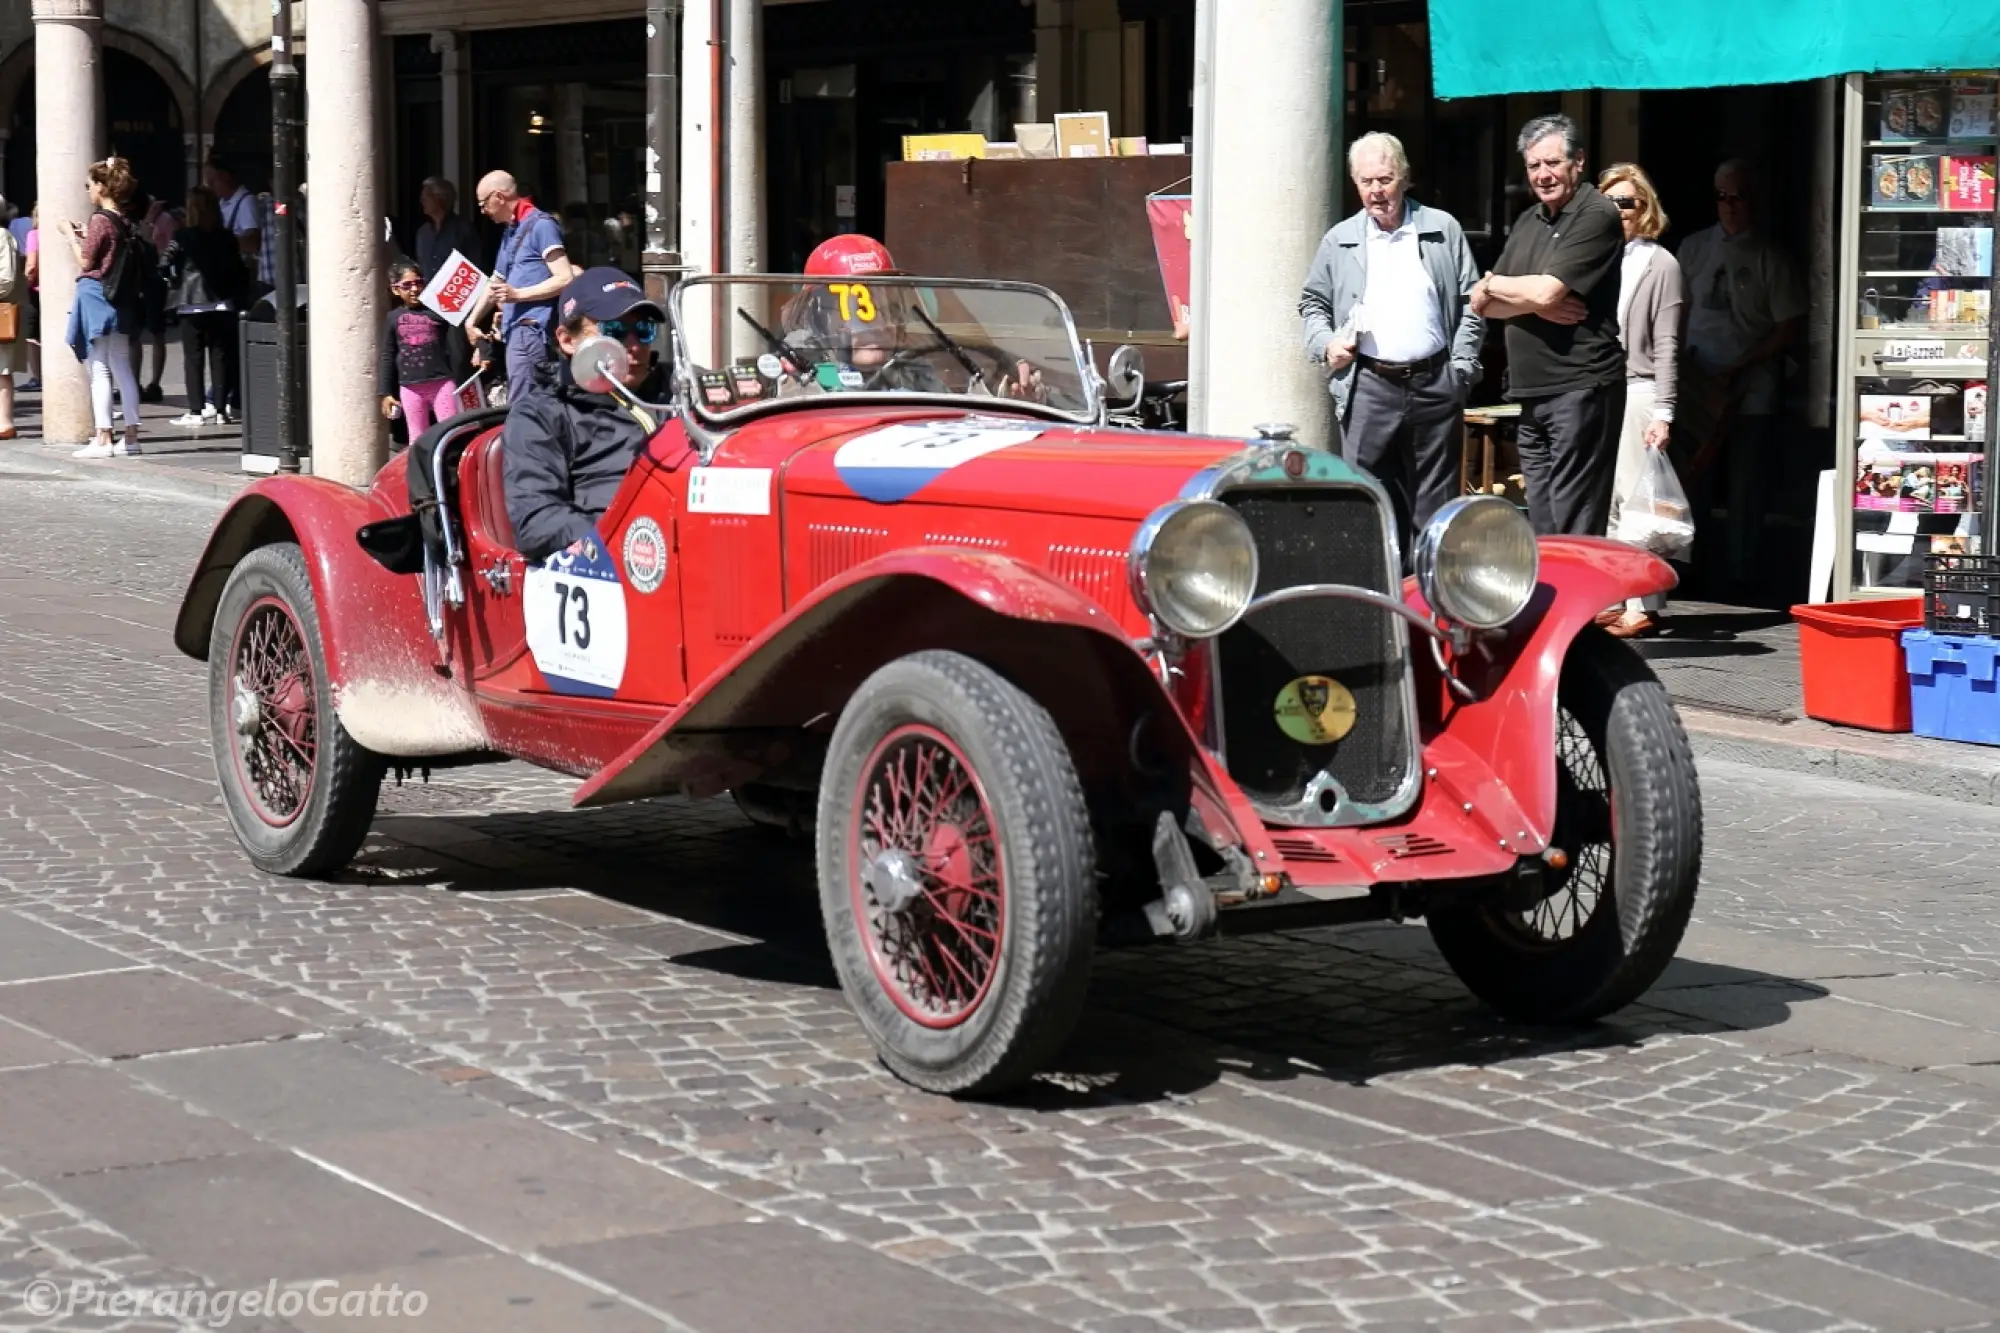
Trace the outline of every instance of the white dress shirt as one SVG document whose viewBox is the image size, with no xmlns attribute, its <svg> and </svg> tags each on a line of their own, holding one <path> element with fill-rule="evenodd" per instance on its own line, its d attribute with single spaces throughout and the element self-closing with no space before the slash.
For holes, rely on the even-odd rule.
<svg viewBox="0 0 2000 1333">
<path fill-rule="evenodd" d="M 1405 363 L 1424 360 L 1448 347 L 1448 337 L 1434 289 L 1421 260 L 1419 237 L 1406 202 L 1403 222 L 1392 231 L 1385 231 L 1371 219 L 1366 226 L 1366 288 L 1351 318 L 1358 353 L 1384 362 Z"/>
</svg>

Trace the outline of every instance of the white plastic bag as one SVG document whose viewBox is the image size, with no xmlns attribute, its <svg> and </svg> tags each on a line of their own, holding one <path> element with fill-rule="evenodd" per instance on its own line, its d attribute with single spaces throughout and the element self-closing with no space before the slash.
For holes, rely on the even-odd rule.
<svg viewBox="0 0 2000 1333">
<path fill-rule="evenodd" d="M 1674 468 L 1664 450 L 1648 449 L 1641 471 L 1619 508 L 1609 536 L 1668 559 L 1685 560 L 1693 548 L 1694 530 L 1691 507 Z"/>
</svg>

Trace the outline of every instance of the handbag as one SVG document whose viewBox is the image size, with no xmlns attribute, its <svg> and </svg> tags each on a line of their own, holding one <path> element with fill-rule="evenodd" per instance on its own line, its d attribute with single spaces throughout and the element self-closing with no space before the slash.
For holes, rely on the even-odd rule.
<svg viewBox="0 0 2000 1333">
<path fill-rule="evenodd" d="M 18 339 L 20 332 L 20 305 L 13 303 L 0 304 L 0 343 L 11 344 Z"/>
</svg>

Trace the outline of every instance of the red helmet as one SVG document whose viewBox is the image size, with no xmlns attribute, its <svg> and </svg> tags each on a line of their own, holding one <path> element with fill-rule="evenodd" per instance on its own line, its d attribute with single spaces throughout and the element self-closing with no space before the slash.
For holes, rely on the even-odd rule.
<svg viewBox="0 0 2000 1333">
<path fill-rule="evenodd" d="M 808 276 L 846 277 L 895 271 L 895 264 L 886 247 L 871 237 L 858 234 L 845 234 L 832 237 L 820 244 L 809 257 L 804 270 Z"/>
</svg>

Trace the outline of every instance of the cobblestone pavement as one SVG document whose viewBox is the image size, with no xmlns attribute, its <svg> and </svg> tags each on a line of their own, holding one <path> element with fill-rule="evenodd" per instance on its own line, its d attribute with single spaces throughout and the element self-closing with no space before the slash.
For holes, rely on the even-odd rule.
<svg viewBox="0 0 2000 1333">
<path fill-rule="evenodd" d="M 465 769 L 388 790 L 361 863 L 335 885 L 277 882 L 249 870 L 216 803 L 203 722 L 203 667 L 174 655 L 165 632 L 214 505 L 0 473 L 0 1097 L 0 1328 L 214 1328 L 220 1295 L 241 1291 L 228 1328 L 848 1330 L 987 1329 L 1942 1329 L 1982 1327 L 2000 1302 L 2000 934 L 1983 901 L 2000 848 L 2000 813 L 1717 763 L 1705 769 L 1710 871 L 1684 957 L 1644 1001 L 1588 1032 L 1522 1031 L 1484 1017 L 1414 925 L 1329 930 L 1103 956 L 1084 1027 L 1054 1074 L 1006 1103 L 970 1105 L 915 1094 L 877 1067 L 832 982 L 805 858 L 713 801 L 565 810 L 570 783 L 517 766 Z M 343 1317 L 328 1303 L 389 1288 L 426 1295 L 420 1317 Z"/>
</svg>

